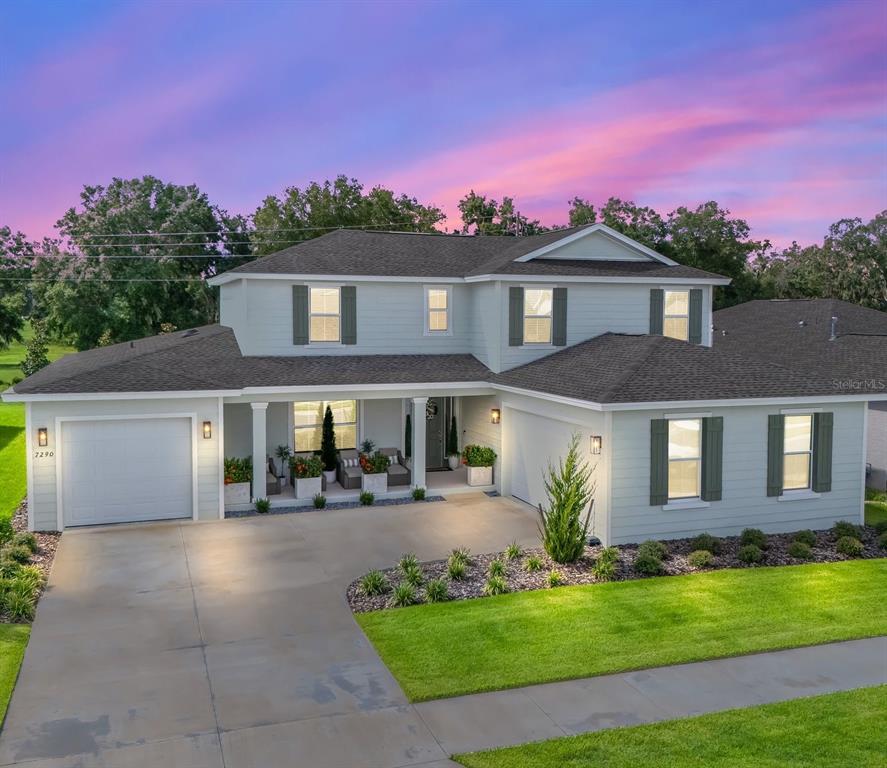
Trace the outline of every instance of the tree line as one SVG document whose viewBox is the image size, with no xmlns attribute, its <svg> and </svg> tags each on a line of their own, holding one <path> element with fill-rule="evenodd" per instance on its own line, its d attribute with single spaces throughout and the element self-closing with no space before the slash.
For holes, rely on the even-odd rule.
<svg viewBox="0 0 887 768">
<path fill-rule="evenodd" d="M 106 186 L 85 186 L 78 202 L 56 222 L 57 236 L 37 242 L 0 225 L 0 347 L 18 340 L 27 317 L 53 338 L 85 349 L 217 321 L 219 296 L 204 280 L 248 261 L 342 227 L 417 232 L 444 232 L 442 209 L 378 185 L 368 190 L 359 181 L 343 176 L 266 197 L 251 216 L 231 214 L 215 204 L 195 185 L 176 185 L 150 176 L 134 179 L 114 179 Z M 566 227 L 602 222 L 680 263 L 731 277 L 732 285 L 716 289 L 715 306 L 719 308 L 758 298 L 834 297 L 882 310 L 887 309 L 887 210 L 865 223 L 861 218 L 839 220 L 830 227 L 821 244 L 774 249 L 768 240 L 752 240 L 748 223 L 713 201 L 692 208 L 681 206 L 666 214 L 613 196 L 599 207 L 577 196 L 568 202 Z M 471 191 L 457 203 L 463 223 L 458 233 L 511 237 L 537 234 L 562 227 L 547 227 L 518 213 L 513 197 L 494 199 Z"/>
</svg>

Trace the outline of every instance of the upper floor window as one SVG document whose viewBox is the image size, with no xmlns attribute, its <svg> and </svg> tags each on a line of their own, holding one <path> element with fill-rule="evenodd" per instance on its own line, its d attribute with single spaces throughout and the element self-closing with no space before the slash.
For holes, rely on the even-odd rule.
<svg viewBox="0 0 887 768">
<path fill-rule="evenodd" d="M 451 306 L 451 290 L 448 286 L 425 287 L 425 307 L 426 311 L 425 330 L 426 334 L 449 334 L 451 330 Z"/>
<path fill-rule="evenodd" d="M 674 419 L 668 421 L 668 501 L 699 497 L 701 492 L 701 450 L 702 418 L 694 419 Z"/>
<path fill-rule="evenodd" d="M 552 344 L 552 323 L 553 289 L 548 289 L 525 289 L 524 297 L 523 340 L 525 344 Z"/>
<path fill-rule="evenodd" d="M 684 341 L 689 341 L 689 290 L 664 290 L 664 308 L 663 331 L 664 336 Z"/>
<path fill-rule="evenodd" d="M 310 287 L 309 342 L 339 342 L 341 338 L 340 330 L 341 312 L 340 291 L 339 287 Z"/>
<path fill-rule="evenodd" d="M 810 487 L 811 473 L 811 464 L 813 449 L 813 414 L 802 414 L 800 415 L 786 415 L 784 422 L 784 433 L 783 490 L 802 490 Z"/>
</svg>

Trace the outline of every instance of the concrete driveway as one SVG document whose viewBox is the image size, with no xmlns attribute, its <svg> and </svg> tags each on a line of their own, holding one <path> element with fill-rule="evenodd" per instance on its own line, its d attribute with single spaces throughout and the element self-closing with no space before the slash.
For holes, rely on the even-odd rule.
<svg viewBox="0 0 887 768">
<path fill-rule="evenodd" d="M 446 755 L 357 626 L 343 597 L 346 584 L 370 568 L 390 566 L 403 551 L 415 551 L 421 560 L 442 557 L 457 545 L 479 552 L 503 549 L 513 538 L 526 545 L 537 542 L 534 511 L 510 500 L 471 493 L 448 502 L 307 513 L 209 523 L 155 524 L 67 532 L 62 538 L 47 592 L 41 601 L 22 670 L 0 740 L 0 765 L 23 763 L 35 767 L 174 766 L 178 768 L 273 768 L 281 766 L 346 768 L 447 765 Z"/>
</svg>

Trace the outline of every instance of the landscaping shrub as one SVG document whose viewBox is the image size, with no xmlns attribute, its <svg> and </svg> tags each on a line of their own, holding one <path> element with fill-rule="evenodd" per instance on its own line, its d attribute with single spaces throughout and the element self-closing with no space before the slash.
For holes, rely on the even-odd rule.
<svg viewBox="0 0 887 768">
<path fill-rule="evenodd" d="M 485 583 L 483 591 L 485 595 L 491 596 L 504 594 L 509 591 L 507 583 L 504 577 L 498 576 L 490 576 Z"/>
<path fill-rule="evenodd" d="M 5 611 L 13 621 L 32 621 L 34 617 L 36 601 L 33 595 L 29 596 L 21 592 L 12 590 L 3 595 L 3 607 Z"/>
<path fill-rule="evenodd" d="M 596 486 L 590 482 L 591 470 L 580 458 L 577 435 L 572 436 L 566 458 L 560 460 L 557 469 L 549 464 L 544 480 L 544 484 L 548 502 L 548 510 L 539 504 L 540 523 L 539 528 L 543 546 L 548 555 L 557 563 L 575 563 L 584 552 L 590 524 L 590 516 Z"/>
<path fill-rule="evenodd" d="M 0 520 L 0 546 L 2 546 L 13 539 L 15 532 L 10 518 L 6 517 L 2 517 Z"/>
<path fill-rule="evenodd" d="M 740 561 L 749 564 L 758 563 L 762 561 L 763 557 L 763 552 L 761 548 L 755 544 L 746 544 L 740 548 L 737 556 Z"/>
<path fill-rule="evenodd" d="M 455 559 L 451 556 L 448 561 L 447 572 L 450 579 L 457 581 L 463 580 L 466 575 L 466 571 L 467 567 L 464 561 L 459 559 Z"/>
<path fill-rule="evenodd" d="M 426 496 L 426 489 L 423 487 L 417 487 L 412 490 L 411 494 L 414 501 L 421 501 L 425 500 Z"/>
<path fill-rule="evenodd" d="M 418 560 L 415 554 L 411 552 L 402 555 L 396 566 L 402 571 L 406 569 L 418 566 Z"/>
<path fill-rule="evenodd" d="M 814 531 L 807 529 L 809 530 L 802 530 L 795 533 L 793 538 L 794 542 L 797 542 L 805 544 L 809 547 L 815 546 L 817 540 Z"/>
<path fill-rule="evenodd" d="M 31 555 L 31 550 L 24 546 L 16 546 L 8 543 L 0 552 L 0 558 L 11 560 L 20 564 L 25 564 L 29 562 Z"/>
<path fill-rule="evenodd" d="M 384 575 L 379 570 L 373 570 L 364 575 L 360 580 L 358 590 L 363 596 L 370 596 L 381 595 L 389 591 L 389 585 Z"/>
<path fill-rule="evenodd" d="M 878 537 L 878 546 L 882 549 L 887 549 L 887 531 L 881 533 Z"/>
<path fill-rule="evenodd" d="M 320 509 L 325 508 L 327 501 L 326 497 L 319 493 L 313 497 L 313 504 L 316 509 Z"/>
<path fill-rule="evenodd" d="M 564 577 L 557 569 L 553 569 L 548 574 L 546 578 L 546 585 L 550 588 L 561 586 L 564 584 Z"/>
<path fill-rule="evenodd" d="M 858 539 L 851 536 L 842 536 L 837 540 L 836 547 L 836 551 L 850 557 L 858 557 L 862 555 L 864 550 L 864 546 Z"/>
<path fill-rule="evenodd" d="M 293 476 L 297 479 L 307 479 L 320 477 L 324 469 L 324 465 L 321 459 L 317 456 L 312 455 L 307 457 L 299 455 L 290 458 L 290 468 Z"/>
<path fill-rule="evenodd" d="M 695 568 L 711 567 L 714 563 L 714 557 L 713 553 L 707 550 L 702 549 L 692 551 L 687 558 L 689 565 Z"/>
<path fill-rule="evenodd" d="M 813 558 L 813 554 L 810 545 L 805 542 L 796 539 L 789 546 L 787 550 L 788 553 L 792 558 L 800 560 L 809 560 Z"/>
<path fill-rule="evenodd" d="M 880 534 L 887 533 L 887 519 L 883 519 L 885 520 L 880 520 L 876 522 L 873 526 L 876 532 L 876 533 Z"/>
<path fill-rule="evenodd" d="M 41 569 L 35 565 L 25 565 L 20 567 L 19 571 L 13 578 L 14 581 L 22 581 L 30 583 L 37 589 L 43 586 L 45 578 Z"/>
<path fill-rule="evenodd" d="M 860 527 L 848 521 L 838 521 L 833 526 L 832 530 L 836 538 L 839 539 L 846 537 L 857 539 L 860 534 Z"/>
<path fill-rule="evenodd" d="M 667 546 L 662 542 L 654 540 L 646 540 L 639 545 L 638 550 L 638 554 L 649 554 L 661 560 L 667 557 L 668 553 Z"/>
<path fill-rule="evenodd" d="M 367 491 L 361 491 L 359 498 L 360 504 L 364 506 L 371 506 L 374 502 L 374 493 Z"/>
<path fill-rule="evenodd" d="M 462 560 L 466 566 L 471 565 L 472 561 L 470 549 L 466 547 L 462 547 L 453 550 L 451 554 L 451 558 L 457 558 Z"/>
<path fill-rule="evenodd" d="M 270 510 L 270 500 L 267 498 L 260 498 L 255 500 L 255 504 L 256 512 L 260 514 L 267 514 Z"/>
<path fill-rule="evenodd" d="M 522 556 L 523 552 L 519 544 L 514 540 L 506 549 L 505 554 L 507 559 L 511 561 L 518 559 Z"/>
<path fill-rule="evenodd" d="M 504 562 L 497 558 L 490 562 L 488 569 L 488 575 L 491 577 L 504 577 L 506 574 L 506 568 Z"/>
<path fill-rule="evenodd" d="M 390 605 L 397 607 L 404 607 L 418 603 L 418 597 L 416 588 L 413 584 L 406 582 L 402 582 L 394 587 L 390 601 Z"/>
<path fill-rule="evenodd" d="M 30 532 L 22 532 L 15 534 L 12 540 L 12 546 L 23 546 L 29 549 L 31 553 L 36 553 L 38 549 L 38 542 L 34 533 Z"/>
<path fill-rule="evenodd" d="M 401 569 L 403 581 L 417 587 L 421 586 L 424 581 L 424 574 L 420 566 L 416 565 L 411 565 Z"/>
<path fill-rule="evenodd" d="M 0 556 L 0 579 L 6 579 L 13 578 L 20 570 L 22 566 L 17 562 L 11 559 Z"/>
<path fill-rule="evenodd" d="M 425 588 L 425 593 L 427 602 L 432 603 L 443 602 L 449 599 L 448 588 L 446 580 L 442 579 L 433 579 L 428 581 Z"/>
<path fill-rule="evenodd" d="M 615 577 L 616 569 L 616 564 L 619 558 L 619 550 L 615 547 L 609 547 L 602 550 L 591 569 L 592 573 L 597 581 L 605 582 L 610 581 Z"/>
<path fill-rule="evenodd" d="M 762 530 L 751 528 L 746 528 L 741 532 L 740 539 L 740 543 L 741 547 L 752 545 L 761 550 L 767 549 L 767 537 Z"/>
<path fill-rule="evenodd" d="M 525 564 L 525 570 L 530 573 L 537 572 L 541 570 L 543 566 L 542 560 L 537 556 L 533 555 L 528 558 Z"/>
<path fill-rule="evenodd" d="M 691 549 L 695 551 L 707 551 L 714 555 L 721 554 L 722 543 L 720 539 L 706 532 L 698 535 L 691 540 Z"/>
<path fill-rule="evenodd" d="M 462 452 L 462 460 L 463 464 L 473 467 L 488 467 L 494 465 L 497 454 L 492 448 L 475 444 L 465 445 Z"/>
<path fill-rule="evenodd" d="M 652 551 L 641 552 L 640 549 L 634 563 L 634 567 L 637 572 L 643 575 L 658 575 L 662 573 L 664 569 L 660 558 L 655 555 Z"/>
<path fill-rule="evenodd" d="M 227 484 L 252 482 L 252 457 L 241 458 L 230 457 L 224 459 L 223 465 L 224 469 L 224 483 Z"/>
</svg>

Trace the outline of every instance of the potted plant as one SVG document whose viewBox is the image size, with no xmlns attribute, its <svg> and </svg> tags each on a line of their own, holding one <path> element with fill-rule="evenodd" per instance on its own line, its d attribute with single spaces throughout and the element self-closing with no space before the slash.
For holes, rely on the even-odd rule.
<svg viewBox="0 0 887 768">
<path fill-rule="evenodd" d="M 460 454 L 458 448 L 458 438 L 457 425 L 455 415 L 451 417 L 450 427 L 447 438 L 447 454 L 449 467 L 451 471 L 456 470 L 460 464 Z"/>
<path fill-rule="evenodd" d="M 224 505 L 249 504 L 251 497 L 252 465 L 252 457 L 242 458 L 229 457 L 224 459 Z"/>
<path fill-rule="evenodd" d="M 308 457 L 298 456 L 291 458 L 292 469 L 295 480 L 295 499 L 311 499 L 322 492 L 322 483 L 321 474 L 323 470 L 322 460 L 317 456 L 312 455 Z"/>
<path fill-rule="evenodd" d="M 407 413 L 405 419 L 404 450 L 403 454 L 404 458 L 404 465 L 407 469 L 411 469 L 412 431 L 411 414 Z"/>
<path fill-rule="evenodd" d="M 333 414 L 329 405 L 327 405 L 322 425 L 322 430 L 320 456 L 323 467 L 323 474 L 328 486 L 336 480 L 336 472 L 338 457 L 338 451 L 336 445 Z"/>
<path fill-rule="evenodd" d="M 473 444 L 469 444 L 464 447 L 462 454 L 462 463 L 467 466 L 469 486 L 493 485 L 493 468 L 497 455 L 492 448 Z"/>
<path fill-rule="evenodd" d="M 364 453 L 360 454 L 359 462 L 363 472 L 361 485 L 362 491 L 377 494 L 387 492 L 387 470 L 391 462 L 390 458 L 380 452 L 376 452 L 371 455 Z"/>
<path fill-rule="evenodd" d="M 290 449 L 288 445 L 279 445 L 275 450 L 275 455 L 279 460 L 278 477 L 282 480 L 282 484 L 285 484 L 287 478 L 285 469 L 291 465 L 292 450 Z"/>
</svg>

